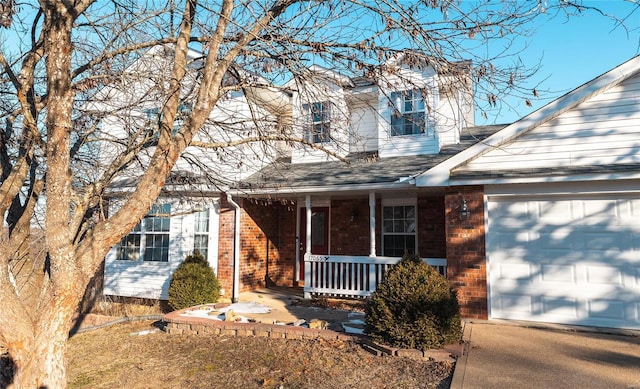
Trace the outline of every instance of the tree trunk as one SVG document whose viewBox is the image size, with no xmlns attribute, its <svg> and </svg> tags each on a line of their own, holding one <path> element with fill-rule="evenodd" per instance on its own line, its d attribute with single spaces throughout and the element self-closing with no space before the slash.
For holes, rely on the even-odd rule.
<svg viewBox="0 0 640 389">
<path fill-rule="evenodd" d="M 63 388 L 67 386 L 65 356 L 70 322 L 73 311 L 65 307 L 56 307 L 51 306 L 47 308 L 49 312 L 42 315 L 35 323 L 33 329 L 33 337 L 26 342 L 18 344 L 8 345 L 9 354 L 14 364 L 14 374 L 8 388 L 43 388 L 52 389 Z"/>
</svg>

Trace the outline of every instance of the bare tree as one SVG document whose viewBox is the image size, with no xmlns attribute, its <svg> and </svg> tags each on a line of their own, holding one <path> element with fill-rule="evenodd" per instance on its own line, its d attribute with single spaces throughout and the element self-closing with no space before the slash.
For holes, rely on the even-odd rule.
<svg viewBox="0 0 640 389">
<path fill-rule="evenodd" d="M 199 161 L 198 147 L 222 157 L 228 148 L 253 152 L 255 147 L 277 148 L 280 141 L 312 148 L 313 144 L 291 130 L 290 117 L 275 104 L 263 111 L 255 109 L 242 118 L 229 114 L 236 122 L 210 123 L 211 112 L 229 94 L 239 90 L 255 100 L 271 95 L 274 100 L 288 80 L 290 86 L 310 75 L 307 70 L 312 63 L 325 66 L 349 76 L 365 76 L 383 84 L 384 64 L 399 53 L 419 53 L 418 59 L 450 75 L 449 79 L 473 88 L 480 109 L 490 113 L 504 95 L 518 95 L 526 99 L 534 93 L 519 86 L 533 72 L 517 63 L 501 67 L 499 59 L 514 53 L 508 49 L 517 38 L 529 35 L 533 20 L 558 13 L 566 15 L 587 10 L 580 2 L 560 2 L 545 9 L 542 2 L 504 1 L 416 1 L 394 0 L 356 1 L 245 0 L 145 2 L 127 0 L 115 2 L 93 0 L 22 2 L 0 1 L 1 42 L 0 115 L 3 122 L 0 145 L 0 210 L 6 227 L 0 242 L 0 344 L 5 346 L 15 369 L 8 384 L 18 387 L 65 387 L 65 346 L 73 316 L 87 286 L 109 249 L 122 239 L 147 214 L 181 159 L 194 165 L 212 186 L 230 186 L 228 176 Z M 131 170 L 139 171 L 119 211 L 107 215 L 102 206 L 106 191 Z M 140 114 L 151 100 L 162 102 L 154 124 L 140 123 Z M 103 130 L 105 115 L 117 117 L 126 132 L 117 136 Z M 137 66 L 148 57 L 149 50 L 161 50 L 156 65 Z M 490 45 L 501 41 L 499 53 L 488 57 L 477 47 Z M 149 87 L 142 93 L 131 89 L 131 82 Z M 208 126 L 219 128 L 211 134 L 200 130 Z M 464 72 L 455 67 L 465 62 Z M 271 105 L 264 101 L 252 107 Z"/>
</svg>

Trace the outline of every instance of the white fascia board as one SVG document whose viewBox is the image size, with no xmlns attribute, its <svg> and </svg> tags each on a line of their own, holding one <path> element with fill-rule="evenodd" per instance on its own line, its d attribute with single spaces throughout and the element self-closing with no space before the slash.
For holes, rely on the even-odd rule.
<svg viewBox="0 0 640 389">
<path fill-rule="evenodd" d="M 640 179 L 640 172 L 631 174 L 629 173 L 605 173 L 583 174 L 560 176 L 538 176 L 516 177 L 490 178 L 450 179 L 448 184 L 451 186 L 483 185 L 527 184 L 532 183 L 547 183 L 570 182 L 593 181 L 616 181 L 634 179 Z"/>
<path fill-rule="evenodd" d="M 449 174 L 451 170 L 500 146 L 554 118 L 567 111 L 597 94 L 616 85 L 640 71 L 640 56 L 636 56 L 628 61 L 571 91 L 525 117 L 515 122 L 480 142 L 466 149 L 436 166 L 419 175 L 416 179 L 417 187 L 430 186 L 449 186 Z"/>
</svg>

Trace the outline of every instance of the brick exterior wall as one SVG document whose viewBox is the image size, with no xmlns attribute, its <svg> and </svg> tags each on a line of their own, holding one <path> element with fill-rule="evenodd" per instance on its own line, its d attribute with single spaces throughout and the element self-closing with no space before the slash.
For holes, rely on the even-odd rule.
<svg viewBox="0 0 640 389">
<path fill-rule="evenodd" d="M 332 255 L 350 255 L 365 256 L 369 255 L 369 207 L 368 198 L 364 199 L 332 200 L 331 207 L 330 248 Z M 444 220 L 445 211 L 444 200 L 442 196 L 424 196 L 417 199 L 418 222 L 418 248 L 420 257 L 444 258 L 446 254 L 446 238 Z M 381 200 L 376 201 L 376 255 L 382 255 L 382 209 Z M 352 215 L 356 216 L 352 223 L 351 219 Z"/>
<path fill-rule="evenodd" d="M 293 279 L 295 264 L 295 224 L 296 220 L 295 205 L 266 203 L 247 199 L 238 200 L 241 207 L 240 276 L 240 292 L 258 289 L 267 286 L 293 286 Z M 225 297 L 232 298 L 233 288 L 234 226 L 235 211 L 225 200 L 221 202 L 220 218 L 219 259 L 218 276 L 219 280 L 226 293 Z"/>
<path fill-rule="evenodd" d="M 424 258 L 446 258 L 446 237 L 444 219 L 445 221 L 445 211 L 444 198 L 441 196 L 433 196 L 431 197 L 419 197 L 417 201 L 417 212 L 418 218 L 417 222 L 418 234 L 418 251 L 420 256 Z"/>
<path fill-rule="evenodd" d="M 244 199 L 242 204 L 243 208 L 241 252 L 241 291 L 251 290 L 267 286 L 293 286 L 296 250 L 295 237 L 295 224 L 296 220 L 295 205 L 275 203 L 267 204 L 263 202 Z"/>
<path fill-rule="evenodd" d="M 330 231 L 330 252 L 334 255 L 345 255 L 368 256 L 370 251 L 369 236 L 369 211 L 368 198 L 363 199 L 332 200 L 331 204 Z"/>
<path fill-rule="evenodd" d="M 231 298 L 233 290 L 233 266 L 234 244 L 234 209 L 230 206 L 226 200 L 221 200 L 220 208 L 219 227 L 219 238 L 218 247 L 219 251 L 218 258 L 218 278 L 221 286 L 225 291 L 224 298 Z"/>
<path fill-rule="evenodd" d="M 488 308 L 485 243 L 484 208 L 484 194 L 482 186 L 471 186 L 460 188 L 452 188 L 447 191 L 445 199 L 446 255 L 448 263 L 447 274 L 450 281 L 457 292 L 463 318 L 488 319 Z M 466 199 L 470 215 L 466 220 L 460 220 L 460 205 L 463 198 Z"/>
</svg>

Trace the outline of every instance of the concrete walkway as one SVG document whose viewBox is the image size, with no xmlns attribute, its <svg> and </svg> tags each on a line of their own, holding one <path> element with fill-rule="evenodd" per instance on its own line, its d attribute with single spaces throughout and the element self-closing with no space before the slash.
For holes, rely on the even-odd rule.
<svg viewBox="0 0 640 389">
<path fill-rule="evenodd" d="M 301 321 L 309 323 L 312 320 L 322 320 L 328 324 L 327 328 L 337 331 L 345 331 L 349 333 L 360 334 L 363 332 L 364 317 L 363 313 L 331 308 L 321 308 L 300 304 L 296 304 L 296 302 L 304 301 L 301 289 L 287 288 L 272 288 L 240 293 L 239 298 L 239 302 L 250 302 L 262 304 L 272 309 L 268 314 L 242 314 L 245 316 L 263 323 L 296 323 Z"/>
<path fill-rule="evenodd" d="M 491 320 L 493 321 L 467 321 L 464 328 L 465 354 L 457 360 L 451 389 L 526 388 L 573 388 L 640 389 L 640 331 L 618 331 L 614 334 L 600 332 L 596 329 L 547 325 L 530 326 L 536 323 Z M 301 306 L 294 304 L 294 300 L 302 299 L 302 291 L 286 288 L 274 288 L 240 294 L 240 302 L 257 302 L 272 308 L 270 313 L 256 315 L 252 318 L 265 323 L 318 319 L 333 323 L 347 323 L 353 319 L 353 312 Z"/>
<path fill-rule="evenodd" d="M 610 388 L 640 389 L 640 331 L 620 332 L 628 335 L 585 332 L 578 332 L 575 327 L 570 330 L 566 327 L 544 328 L 533 328 L 514 324 L 498 324 L 492 322 L 466 322 L 464 336 L 467 343 L 466 354 L 457 361 L 451 389 L 502 388 Z"/>
</svg>

